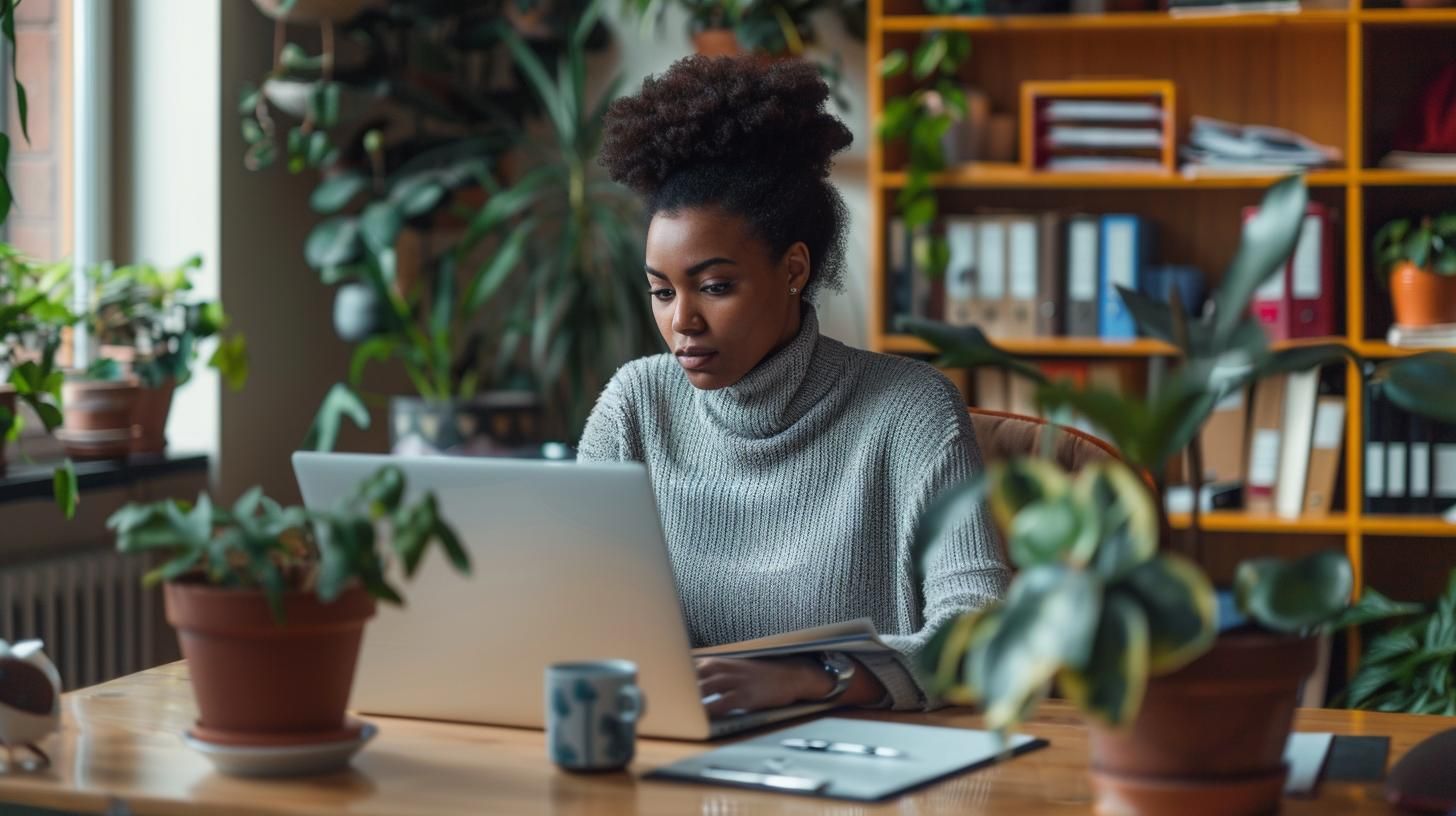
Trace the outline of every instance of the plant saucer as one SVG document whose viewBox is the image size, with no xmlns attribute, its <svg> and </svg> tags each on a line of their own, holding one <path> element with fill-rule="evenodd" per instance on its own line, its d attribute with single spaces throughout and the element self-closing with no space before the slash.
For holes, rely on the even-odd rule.
<svg viewBox="0 0 1456 816">
<path fill-rule="evenodd" d="M 318 743 L 275 746 L 251 746 L 221 745 L 200 739 L 190 730 L 184 733 L 183 740 L 191 748 L 206 756 L 219 772 L 236 776 L 270 778 L 324 774 L 344 769 L 359 750 L 377 734 L 378 728 L 370 723 L 364 723 L 356 738 Z"/>
</svg>

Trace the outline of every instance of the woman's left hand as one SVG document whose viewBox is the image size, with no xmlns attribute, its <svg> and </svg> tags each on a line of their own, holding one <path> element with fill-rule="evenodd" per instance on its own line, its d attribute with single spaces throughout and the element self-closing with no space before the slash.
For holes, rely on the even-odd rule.
<svg viewBox="0 0 1456 816">
<path fill-rule="evenodd" d="M 787 706 L 803 700 L 821 699 L 834 689 L 834 682 L 816 661 L 803 657 L 762 659 L 704 658 L 696 660 L 700 692 L 711 717 L 720 717 L 736 711 L 750 711 Z"/>
</svg>

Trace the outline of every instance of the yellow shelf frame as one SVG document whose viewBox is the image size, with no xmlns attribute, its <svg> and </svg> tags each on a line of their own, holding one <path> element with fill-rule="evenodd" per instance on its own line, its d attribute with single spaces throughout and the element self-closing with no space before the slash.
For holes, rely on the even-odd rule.
<svg viewBox="0 0 1456 816">
<path fill-rule="evenodd" d="M 1365 357 L 1385 359 L 1424 351 L 1391 347 L 1384 339 L 1363 337 L 1365 301 L 1364 192 L 1367 188 L 1456 186 L 1456 173 L 1431 172 L 1359 167 L 1364 151 L 1365 30 L 1409 26 L 1456 26 L 1456 9 L 1362 9 L 1358 0 L 1345 10 L 1307 10 L 1293 14 L 1176 17 L 1159 12 L 1094 15 L 1029 15 L 998 17 L 952 17 L 925 15 L 885 15 L 885 0 L 869 0 L 867 56 L 870 69 L 869 116 L 875 122 L 884 105 L 884 82 L 876 70 L 891 38 L 901 47 L 908 35 L 936 30 L 954 30 L 999 37 L 1054 35 L 1058 32 L 1237 29 L 1264 30 L 1280 27 L 1344 27 L 1347 71 L 1342 83 L 1331 83 L 1330 95 L 1343 94 L 1347 131 L 1344 153 L 1355 166 L 1314 171 L 1305 176 L 1312 187 L 1345 189 L 1346 336 L 1310 342 L 1341 341 Z M 1201 515 L 1202 528 L 1212 532 L 1273 536 L 1342 536 L 1355 574 L 1357 594 L 1364 588 L 1366 537 L 1456 538 L 1456 526 L 1438 518 L 1365 515 L 1362 511 L 1363 381 L 1353 365 L 1347 365 L 1347 432 L 1344 456 L 1347 511 L 1326 517 L 1290 519 L 1221 511 Z M 1265 176 L 1187 177 L 1177 174 L 1079 174 L 1031 172 L 1018 165 L 979 163 L 954 168 L 932 177 L 932 185 L 945 190 L 996 189 L 1087 190 L 1179 190 L 1256 189 L 1272 181 Z M 906 173 L 884 171 L 884 149 L 877 138 L 868 145 L 873 214 L 871 236 L 870 347 L 880 351 L 924 355 L 934 351 L 916 337 L 892 333 L 885 324 L 884 229 L 890 197 L 884 194 L 907 185 Z M 1007 351 L 1028 356 L 1124 359 L 1168 354 L 1172 349 L 1156 340 L 1112 342 L 1089 338 L 1038 338 L 997 341 Z M 1359 653 L 1358 633 L 1352 633 L 1352 666 Z M 1171 518 L 1174 527 L 1188 525 L 1187 515 Z"/>
</svg>

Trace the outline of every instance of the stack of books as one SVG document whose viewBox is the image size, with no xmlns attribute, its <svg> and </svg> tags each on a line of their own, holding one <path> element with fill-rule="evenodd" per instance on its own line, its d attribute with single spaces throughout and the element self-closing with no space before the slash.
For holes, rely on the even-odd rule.
<svg viewBox="0 0 1456 816">
<path fill-rule="evenodd" d="M 1201 116 L 1194 116 L 1188 144 L 1180 151 L 1184 160 L 1183 173 L 1190 177 L 1226 174 L 1262 174 L 1277 175 L 1299 170 L 1328 166 L 1340 162 L 1342 155 L 1337 148 L 1326 146 L 1286 129 L 1260 125 L 1243 125 Z"/>
</svg>

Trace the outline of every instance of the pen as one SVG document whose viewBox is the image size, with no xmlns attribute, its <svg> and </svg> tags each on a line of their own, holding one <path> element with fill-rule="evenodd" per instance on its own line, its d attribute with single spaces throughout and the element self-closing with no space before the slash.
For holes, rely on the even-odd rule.
<svg viewBox="0 0 1456 816">
<path fill-rule="evenodd" d="M 845 742 L 838 742 L 819 739 L 785 738 L 779 743 L 783 747 L 798 750 L 846 754 L 887 758 L 898 758 L 904 755 L 900 750 L 887 747 Z"/>
</svg>

